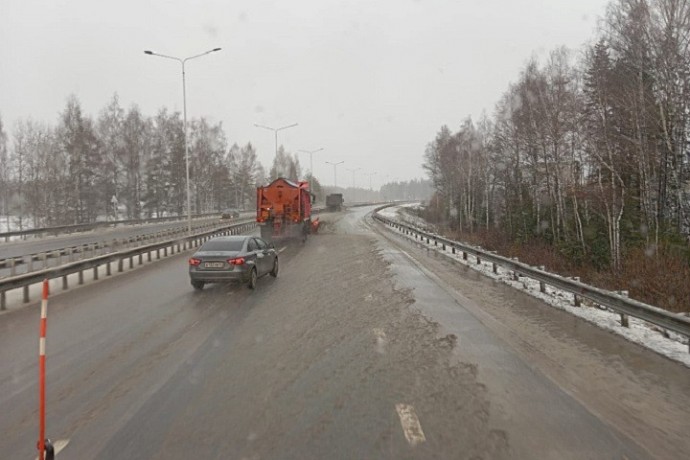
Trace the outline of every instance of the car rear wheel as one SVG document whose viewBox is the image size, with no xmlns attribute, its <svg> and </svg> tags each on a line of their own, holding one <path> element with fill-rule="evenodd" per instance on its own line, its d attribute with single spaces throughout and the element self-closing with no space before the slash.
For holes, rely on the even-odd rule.
<svg viewBox="0 0 690 460">
<path fill-rule="evenodd" d="M 277 277 L 278 275 L 279 265 L 278 258 L 277 256 L 274 260 L 273 268 L 270 274 L 273 277 Z"/>
<path fill-rule="evenodd" d="M 255 268 L 252 268 L 251 272 L 250 273 L 248 284 L 248 288 L 252 290 L 256 288 L 257 280 L 258 277 L 257 272 Z"/>
<path fill-rule="evenodd" d="M 196 281 L 192 280 L 191 283 L 195 290 L 202 290 L 204 286 L 205 283 L 202 281 Z"/>
</svg>

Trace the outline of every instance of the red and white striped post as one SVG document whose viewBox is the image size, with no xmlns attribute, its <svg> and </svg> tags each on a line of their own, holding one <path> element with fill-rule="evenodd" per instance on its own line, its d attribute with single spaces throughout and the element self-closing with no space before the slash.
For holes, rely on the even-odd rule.
<svg viewBox="0 0 690 460">
<path fill-rule="evenodd" d="M 46 360 L 45 351 L 45 347 L 47 323 L 47 309 L 49 289 L 49 283 L 46 278 L 43 282 L 41 309 L 40 336 L 39 341 L 39 438 L 38 442 L 39 460 L 45 460 L 45 381 L 46 375 L 45 366 Z"/>
</svg>

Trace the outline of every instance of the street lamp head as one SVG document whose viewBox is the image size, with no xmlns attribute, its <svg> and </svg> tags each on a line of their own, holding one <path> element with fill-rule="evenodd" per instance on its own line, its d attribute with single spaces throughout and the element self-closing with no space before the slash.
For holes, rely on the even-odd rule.
<svg viewBox="0 0 690 460">
<path fill-rule="evenodd" d="M 222 49 L 219 47 L 217 48 L 215 48 L 211 51 L 214 52 L 219 51 Z"/>
<path fill-rule="evenodd" d="M 154 54 L 153 51 L 149 50 L 145 50 L 144 53 L 148 55 L 152 55 Z"/>
</svg>

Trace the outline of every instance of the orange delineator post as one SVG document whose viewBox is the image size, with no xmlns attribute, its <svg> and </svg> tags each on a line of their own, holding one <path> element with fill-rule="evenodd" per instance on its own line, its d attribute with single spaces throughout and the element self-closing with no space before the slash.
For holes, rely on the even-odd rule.
<svg viewBox="0 0 690 460">
<path fill-rule="evenodd" d="M 47 278 L 43 282 L 41 309 L 40 336 L 39 341 L 39 438 L 38 442 L 39 460 L 44 460 L 45 456 L 45 386 L 46 374 L 45 365 L 46 361 L 45 350 L 45 345 L 47 325 L 47 308 L 49 289 L 49 284 Z"/>
</svg>

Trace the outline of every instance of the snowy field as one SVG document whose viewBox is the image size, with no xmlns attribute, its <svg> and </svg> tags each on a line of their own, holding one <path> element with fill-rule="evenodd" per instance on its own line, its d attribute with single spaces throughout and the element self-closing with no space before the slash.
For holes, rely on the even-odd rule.
<svg viewBox="0 0 690 460">
<path fill-rule="evenodd" d="M 526 292 L 552 306 L 568 312 L 586 320 L 602 328 L 613 332 L 625 338 L 690 367 L 690 354 L 688 350 L 688 339 L 672 332 L 668 333 L 669 337 L 665 337 L 662 330 L 656 326 L 635 318 L 629 318 L 629 328 L 620 325 L 620 315 L 606 308 L 591 303 L 587 299 L 583 299 L 580 307 L 576 307 L 573 303 L 573 294 L 548 286 L 545 293 L 540 292 L 540 285 L 538 281 L 521 276 L 518 280 L 514 280 L 512 272 L 500 268 L 498 274 L 493 273 L 493 265 L 489 262 L 476 263 L 476 259 L 470 258 L 463 260 L 462 253 L 452 254 L 452 250 L 449 246 L 444 252 L 441 246 L 436 247 L 431 244 L 438 252 L 489 277 Z M 378 212 L 382 216 L 400 222 L 433 232 L 430 226 L 403 208 L 416 205 L 412 204 L 404 206 L 391 207 Z M 398 230 L 386 227 L 391 231 L 410 238 Z"/>
</svg>

